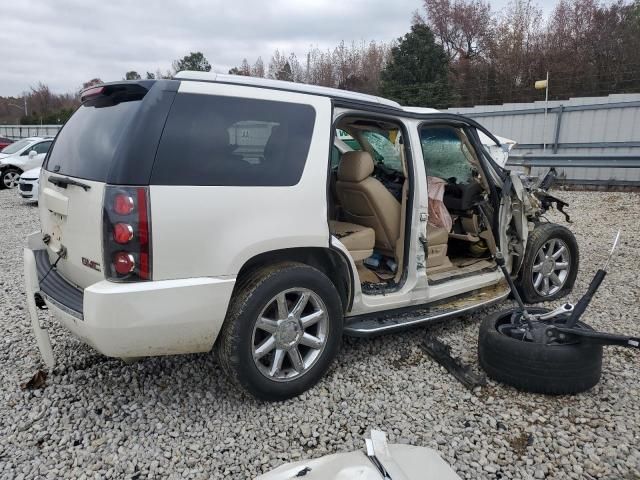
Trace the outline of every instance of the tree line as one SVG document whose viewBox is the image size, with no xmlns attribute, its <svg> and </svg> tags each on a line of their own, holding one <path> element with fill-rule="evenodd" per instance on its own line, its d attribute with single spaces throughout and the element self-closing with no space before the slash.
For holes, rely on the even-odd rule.
<svg viewBox="0 0 640 480">
<path fill-rule="evenodd" d="M 74 93 L 54 94 L 47 85 L 41 82 L 35 86 L 31 86 L 28 91 L 21 97 L 0 97 L 0 124 L 13 124 L 17 118 L 22 125 L 51 124 L 63 124 L 70 117 L 80 104 L 80 92 L 85 89 L 104 82 L 99 78 L 94 78 L 84 82 Z M 174 61 L 170 70 L 163 71 L 159 69 L 154 72 L 145 72 L 144 79 L 161 79 L 171 78 L 177 71 L 186 70 L 211 71 L 211 66 L 207 60 L 201 52 L 191 52 L 190 54 Z M 125 73 L 122 80 L 139 80 L 144 78 L 134 70 Z"/>
<path fill-rule="evenodd" d="M 549 97 L 553 99 L 640 91 L 640 1 L 617 0 L 609 4 L 599 3 L 595 0 L 560 0 L 547 17 L 533 0 L 514 0 L 503 10 L 495 11 L 487 0 L 423 0 L 421 9 L 414 14 L 411 31 L 399 39 L 385 43 L 341 43 L 332 50 L 322 51 L 312 47 L 300 60 L 294 53 L 286 55 L 276 49 L 266 68 L 260 58 L 251 66 L 246 59 L 229 73 L 266 77 L 321 85 L 387 96 L 403 104 L 441 108 L 513 102 L 528 102 L 543 99 L 545 93 L 534 90 L 533 83 L 549 76 Z"/>
<path fill-rule="evenodd" d="M 228 73 L 306 83 L 386 96 L 407 105 L 441 108 L 542 100 L 545 93 L 533 89 L 534 82 L 549 76 L 549 97 L 553 99 L 640 91 L 640 0 L 616 0 L 606 5 L 595 0 L 560 0 L 547 17 L 533 0 L 514 0 L 503 10 L 495 11 L 488 0 L 422 0 L 421 7 L 414 15 L 410 32 L 400 38 L 386 42 L 341 42 L 332 49 L 310 48 L 301 55 L 275 50 L 266 64 L 260 57 L 251 63 L 245 58 Z M 21 118 L 22 123 L 63 123 L 79 104 L 79 94 L 53 94 L 46 85 L 39 83 L 25 96 L 29 114 Z M 122 76 L 127 80 L 170 78 L 180 70 L 210 71 L 213 67 L 201 52 L 193 52 L 172 62 L 171 69 L 140 73 L 132 69 Z M 25 97 L 0 98 L 0 123 L 17 118 Z M 96 78 L 84 83 L 82 89 L 102 81 Z"/>
</svg>

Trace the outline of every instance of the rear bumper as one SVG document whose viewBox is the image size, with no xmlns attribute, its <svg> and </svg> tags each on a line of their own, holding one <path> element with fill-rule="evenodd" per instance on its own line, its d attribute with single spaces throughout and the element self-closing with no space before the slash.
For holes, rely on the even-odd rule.
<svg viewBox="0 0 640 480">
<path fill-rule="evenodd" d="M 39 294 L 56 320 L 78 338 L 105 355 L 115 357 L 135 357 L 202 352 L 211 350 L 222 325 L 235 283 L 235 279 L 200 278 L 130 283 L 116 283 L 104 280 L 80 290 L 68 283 L 53 270 L 42 280 L 49 266 L 42 261 L 46 256 L 38 233 L 36 239 L 30 236 L 24 252 L 25 279 L 28 307 L 32 325 L 43 358 L 49 367 L 53 365 L 53 355 L 47 331 L 41 326 L 35 300 L 35 294 Z"/>
</svg>

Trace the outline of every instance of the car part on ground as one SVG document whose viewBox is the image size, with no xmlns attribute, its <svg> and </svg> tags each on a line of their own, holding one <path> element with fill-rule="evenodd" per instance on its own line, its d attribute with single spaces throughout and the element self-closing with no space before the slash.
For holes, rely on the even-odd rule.
<svg viewBox="0 0 640 480">
<path fill-rule="evenodd" d="M 365 449 L 360 451 L 334 454 L 311 460 L 304 460 L 283 465 L 269 472 L 259 476 L 254 480 L 288 480 L 300 477 L 310 480 L 344 480 L 348 479 L 369 480 L 421 480 L 426 479 L 449 480 L 459 480 L 460 478 L 440 456 L 435 450 L 424 447 L 400 444 L 388 444 L 385 432 L 371 429 L 370 438 L 365 438 Z"/>
<path fill-rule="evenodd" d="M 571 344 L 548 344 L 519 340 L 505 333 L 504 329 L 510 327 L 514 309 L 507 309 L 493 314 L 484 319 L 480 327 L 478 342 L 478 356 L 480 365 L 490 378 L 528 392 L 551 394 L 572 394 L 588 390 L 598 383 L 600 379 L 602 359 L 602 346 L 579 342 Z M 550 310 L 542 308 L 528 309 L 531 314 L 544 314 Z M 584 324 L 579 323 L 580 328 L 591 328 Z"/>
<path fill-rule="evenodd" d="M 433 359 L 441 365 L 468 389 L 473 390 L 474 388 L 486 385 L 486 377 L 481 374 L 477 374 L 471 370 L 470 365 L 464 365 L 457 359 L 451 356 L 450 347 L 437 338 L 430 335 L 428 335 L 420 345 L 423 350 Z"/>
<path fill-rule="evenodd" d="M 604 266 L 597 271 L 586 292 L 576 305 L 565 304 L 553 310 L 545 308 L 527 308 L 516 290 L 513 295 L 519 306 L 490 315 L 482 323 L 478 340 L 478 355 L 480 364 L 490 377 L 523 390 L 537 393 L 558 394 L 574 394 L 590 389 L 600 381 L 604 345 L 614 345 L 640 349 L 640 337 L 636 337 L 599 332 L 580 320 L 604 278 L 620 236 L 618 232 L 612 249 Z M 496 260 L 508 282 L 514 287 L 513 281 L 505 268 L 504 259 L 498 255 Z"/>
</svg>

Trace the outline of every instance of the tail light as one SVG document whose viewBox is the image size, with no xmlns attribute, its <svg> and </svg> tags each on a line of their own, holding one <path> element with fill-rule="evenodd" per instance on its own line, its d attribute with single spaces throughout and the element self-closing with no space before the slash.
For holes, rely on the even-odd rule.
<svg viewBox="0 0 640 480">
<path fill-rule="evenodd" d="M 151 269 L 152 261 L 150 207 L 148 187 L 129 187 L 108 185 L 105 190 L 103 222 L 103 247 L 105 271 L 107 278 L 116 281 L 129 281 L 152 280 Z"/>
</svg>

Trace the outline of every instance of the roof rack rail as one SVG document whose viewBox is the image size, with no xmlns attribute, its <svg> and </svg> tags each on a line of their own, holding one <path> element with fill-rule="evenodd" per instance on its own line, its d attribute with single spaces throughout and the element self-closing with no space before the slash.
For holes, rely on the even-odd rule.
<svg viewBox="0 0 640 480">
<path fill-rule="evenodd" d="M 402 108 L 399 103 L 388 99 L 372 95 L 333 88 L 307 84 L 262 78 L 228 74 L 218 74 L 214 72 L 188 71 L 180 71 L 173 77 L 179 80 L 189 80 L 213 82 L 258 87 L 290 91 L 324 96 L 377 104 L 397 108 Z"/>
</svg>

